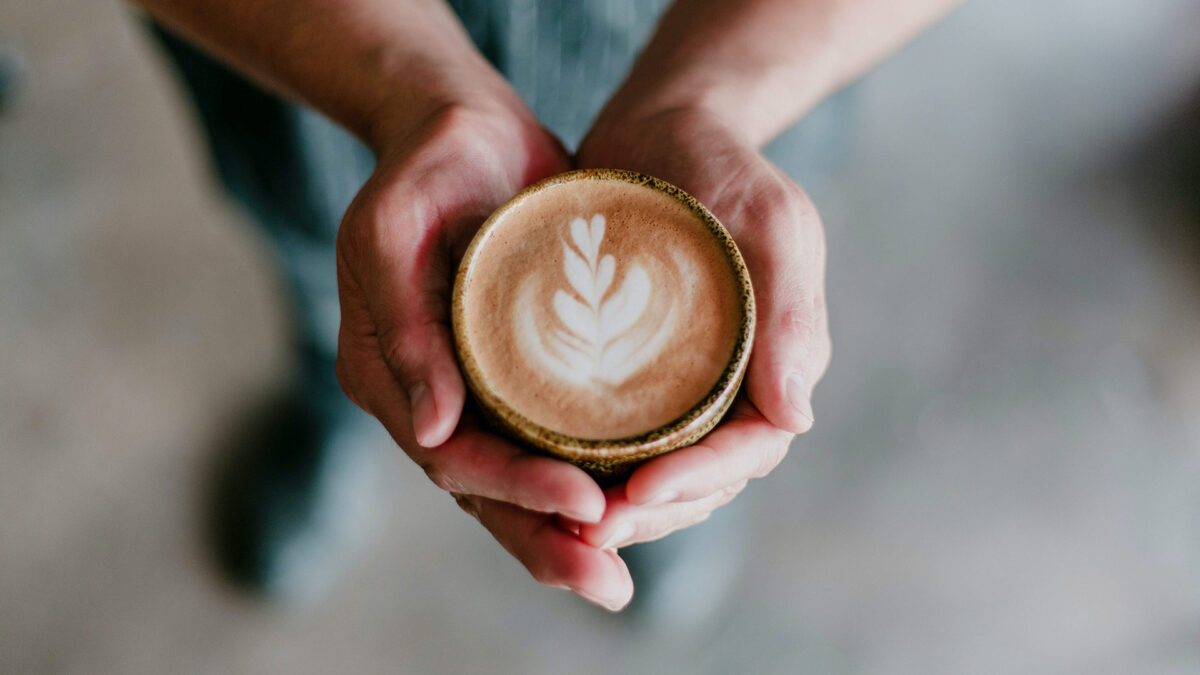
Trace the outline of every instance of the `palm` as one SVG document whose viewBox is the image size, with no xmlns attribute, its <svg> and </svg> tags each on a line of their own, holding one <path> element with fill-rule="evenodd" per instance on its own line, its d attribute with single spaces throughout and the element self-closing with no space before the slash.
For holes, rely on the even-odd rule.
<svg viewBox="0 0 1200 675">
<path fill-rule="evenodd" d="M 829 342 L 823 296 L 824 242 L 819 217 L 804 193 L 756 150 L 705 116 L 674 113 L 626 128 L 639 136 L 608 132 L 585 141 L 579 156 L 580 166 L 633 169 L 662 178 L 692 193 L 721 219 L 739 245 L 755 286 L 759 314 L 756 343 L 743 390 L 726 420 L 697 445 L 659 457 L 638 468 L 624 485 L 609 491 L 609 507 L 602 522 L 581 528 L 584 540 L 618 546 L 651 540 L 704 520 L 715 509 L 733 499 L 749 479 L 765 476 L 784 458 L 793 435 L 805 431 L 813 424 L 807 398 L 829 361 Z"/>
<path fill-rule="evenodd" d="M 616 555 L 587 546 L 574 534 L 557 526 L 557 513 L 576 521 L 598 522 L 605 508 L 604 495 L 594 481 L 576 466 L 521 450 L 461 416 L 466 392 L 452 350 L 449 311 L 453 272 L 472 236 L 490 212 L 528 184 L 569 167 L 561 145 L 529 118 L 456 113 L 433 120 L 394 151 L 380 157 L 379 167 L 345 215 L 338 241 L 339 292 L 342 311 L 338 365 L 339 378 L 351 399 L 381 421 L 395 440 L 438 486 L 449 492 L 543 583 L 571 588 L 610 607 L 624 604 L 631 590 L 627 571 Z"/>
</svg>

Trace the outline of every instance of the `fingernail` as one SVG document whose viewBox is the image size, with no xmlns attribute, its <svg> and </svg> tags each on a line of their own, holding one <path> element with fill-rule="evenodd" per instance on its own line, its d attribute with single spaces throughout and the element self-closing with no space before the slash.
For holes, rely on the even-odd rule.
<svg viewBox="0 0 1200 675">
<path fill-rule="evenodd" d="M 657 506 L 676 500 L 679 495 L 677 491 L 671 490 L 665 490 L 655 495 L 650 499 L 642 504 L 644 506 Z"/>
<path fill-rule="evenodd" d="M 590 593 L 584 591 L 578 588 L 571 587 L 570 590 L 586 600 L 603 608 L 610 612 L 619 612 L 622 608 L 624 604 L 618 601 L 604 600 Z"/>
<path fill-rule="evenodd" d="M 809 399 L 802 374 L 798 372 L 793 372 L 788 378 L 786 382 L 786 392 L 792 407 L 811 423 L 814 421 L 812 408 L 810 399 Z"/>
<path fill-rule="evenodd" d="M 411 388 L 409 394 L 413 427 L 417 442 L 422 446 L 429 447 L 430 436 L 436 416 L 436 408 L 428 386 L 423 382 L 419 382 Z"/>
<path fill-rule="evenodd" d="M 615 550 L 616 546 L 624 542 L 633 536 L 635 529 L 634 524 L 625 522 L 618 525 L 612 533 L 599 548 L 611 550 Z"/>
</svg>

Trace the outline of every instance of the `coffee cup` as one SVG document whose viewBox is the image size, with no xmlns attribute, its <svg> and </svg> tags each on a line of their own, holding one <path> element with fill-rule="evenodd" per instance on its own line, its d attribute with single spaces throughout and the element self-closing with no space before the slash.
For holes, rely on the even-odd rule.
<svg viewBox="0 0 1200 675">
<path fill-rule="evenodd" d="M 453 292 L 452 321 L 457 353 L 467 383 L 484 414 L 503 431 L 527 446 L 577 464 L 598 478 L 620 477 L 645 459 L 695 443 L 715 426 L 731 405 L 748 366 L 755 325 L 754 295 L 744 260 L 726 229 L 701 203 L 679 188 L 656 178 L 621 170 L 580 170 L 553 176 L 527 188 L 491 214 L 472 241 L 458 269 Z"/>
</svg>

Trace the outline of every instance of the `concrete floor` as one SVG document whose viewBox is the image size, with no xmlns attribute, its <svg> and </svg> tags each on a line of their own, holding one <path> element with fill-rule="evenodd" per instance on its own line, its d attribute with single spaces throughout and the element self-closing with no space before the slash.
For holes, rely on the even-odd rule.
<svg viewBox="0 0 1200 675">
<path fill-rule="evenodd" d="M 0 43 L 27 58 L 23 92 L 0 125 L 0 673 L 400 672 L 405 673 L 1200 673 L 1200 162 L 1200 8 L 1187 0 L 1014 0 L 971 3 L 854 88 L 852 145 L 834 177 L 809 186 L 827 221 L 835 361 L 816 398 L 817 429 L 797 442 L 786 464 L 744 496 L 754 516 L 735 599 L 709 621 L 685 631 L 606 616 L 563 593 L 542 588 L 406 461 L 388 451 L 389 500 L 349 578 L 318 605 L 294 608 L 261 606 L 234 593 L 212 574 L 198 531 L 205 475 L 231 427 L 287 376 L 281 298 L 262 248 L 217 194 L 180 94 L 121 4 L 0 0 Z"/>
</svg>

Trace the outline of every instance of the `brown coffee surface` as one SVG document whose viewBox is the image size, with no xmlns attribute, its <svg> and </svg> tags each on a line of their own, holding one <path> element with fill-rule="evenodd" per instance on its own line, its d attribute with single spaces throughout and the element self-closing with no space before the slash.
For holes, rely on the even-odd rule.
<svg viewBox="0 0 1200 675">
<path fill-rule="evenodd" d="M 710 393 L 733 356 L 742 316 L 737 272 L 721 243 L 684 203 L 651 187 L 618 180 L 591 178 L 550 185 L 522 198 L 495 221 L 478 245 L 463 291 L 464 334 L 486 387 L 522 416 L 555 432 L 584 439 L 617 439 L 647 433 L 682 416 Z"/>
</svg>

